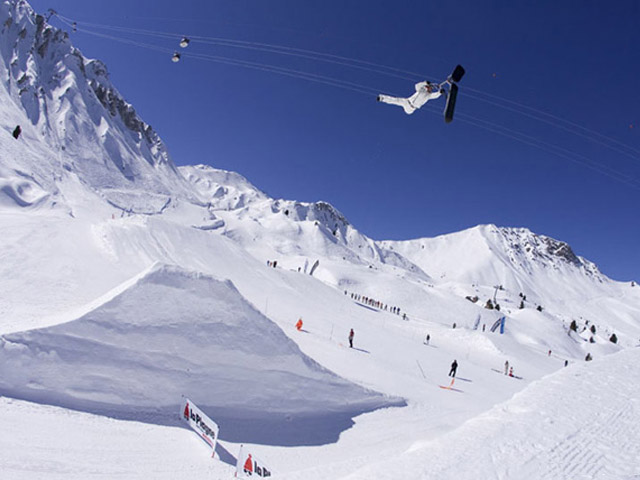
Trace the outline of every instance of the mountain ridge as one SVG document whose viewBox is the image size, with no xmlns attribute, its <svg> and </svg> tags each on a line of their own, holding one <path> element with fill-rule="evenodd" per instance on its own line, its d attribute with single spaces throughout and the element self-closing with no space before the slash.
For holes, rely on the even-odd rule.
<svg viewBox="0 0 640 480">
<path fill-rule="evenodd" d="M 357 230 L 337 208 L 325 201 L 309 202 L 271 198 L 239 174 L 202 165 L 176 167 L 159 137 L 110 82 L 106 66 L 100 60 L 87 60 L 71 43 L 66 33 L 49 25 L 22 0 L 13 0 L 2 3 L 2 33 L 0 70 L 6 68 L 7 80 L 0 93 L 12 100 L 0 106 L 5 131 L 20 121 L 31 119 L 17 144 L 8 134 L 0 140 L 2 148 L 16 154 L 5 156 L 0 164 L 2 204 L 18 208 L 67 207 L 68 214 L 75 217 L 80 210 L 90 217 L 97 215 L 92 198 L 100 198 L 99 217 L 108 218 L 141 215 L 159 215 L 170 221 L 225 236 L 235 242 L 260 261 L 275 260 L 284 268 L 305 270 L 314 262 L 321 259 L 317 277 L 339 289 L 352 284 L 344 274 L 344 265 L 352 265 L 424 285 L 447 284 L 458 294 L 474 295 L 500 284 L 512 294 L 526 294 L 537 305 L 549 303 L 547 299 L 581 298 L 584 292 L 591 297 L 599 295 L 598 284 L 606 287 L 612 283 L 592 262 L 576 255 L 567 243 L 520 228 L 483 225 L 452 234 L 404 241 L 376 241 Z M 556 278 L 545 287 L 546 278 Z"/>
<path fill-rule="evenodd" d="M 348 255 L 360 262 L 377 261 L 423 272 L 432 277 L 451 276 L 453 271 L 422 260 L 411 244 L 426 246 L 427 239 L 415 239 L 402 242 L 375 241 L 358 231 L 337 208 L 326 202 L 303 202 L 270 198 L 239 174 L 200 165 L 176 167 L 160 137 L 136 112 L 111 83 L 106 65 L 99 60 L 88 60 L 70 42 L 68 34 L 48 24 L 43 16 L 36 14 L 25 0 L 12 0 L 3 2 L 1 12 L 3 42 L 1 46 L 8 80 L 5 86 L 7 94 L 36 128 L 49 148 L 41 148 L 38 157 L 27 165 L 9 164 L 16 171 L 33 171 L 20 180 L 8 178 L 5 187 L 9 197 L 24 204 L 41 203 L 45 193 L 33 193 L 29 199 L 20 197 L 16 191 L 46 192 L 55 197 L 59 194 L 59 178 L 72 173 L 107 203 L 123 212 L 149 214 L 158 214 L 182 199 L 210 211 L 203 227 L 220 229 L 220 217 L 231 211 L 245 209 L 238 215 L 250 215 L 247 211 L 257 206 L 266 214 L 282 214 L 296 222 L 311 222 L 320 229 L 323 240 L 351 251 Z M 600 283 L 605 279 L 594 264 L 576 255 L 568 244 L 524 229 L 489 226 L 474 227 L 482 231 L 500 232 L 490 249 L 502 242 L 504 250 L 498 257 L 506 256 L 514 268 L 531 273 L 533 266 L 547 263 L 553 270 L 570 264 Z M 434 244 L 447 237 L 438 236 L 427 243 Z M 8 129 L 12 126 L 6 122 L 3 128 Z M 498 277 L 490 283 L 502 281 Z"/>
<path fill-rule="evenodd" d="M 33 171 L 33 176 L 42 188 L 53 194 L 57 194 L 57 179 L 69 172 L 77 173 L 81 181 L 117 205 L 122 201 L 109 193 L 142 189 L 159 195 L 179 195 L 197 203 L 197 199 L 169 156 L 167 148 L 154 130 L 138 116 L 132 105 L 125 100 L 110 81 L 106 66 L 99 60 L 86 59 L 79 50 L 72 45 L 67 33 L 48 24 L 43 16 L 35 13 L 26 1 L 3 1 L 0 10 L 0 22 L 2 35 L 0 75 L 8 80 L 3 85 L 6 96 L 18 109 L 5 108 L 3 127 L 10 132 L 15 124 L 21 124 L 23 129 L 22 139 L 43 144 L 38 156 L 27 165 L 20 165 Z"/>
</svg>

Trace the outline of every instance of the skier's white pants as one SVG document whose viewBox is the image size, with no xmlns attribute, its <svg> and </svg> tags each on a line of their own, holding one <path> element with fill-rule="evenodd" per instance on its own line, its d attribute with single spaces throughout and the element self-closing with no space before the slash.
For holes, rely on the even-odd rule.
<svg viewBox="0 0 640 480">
<path fill-rule="evenodd" d="M 379 101 L 383 102 L 388 104 L 401 106 L 407 114 L 412 114 L 416 109 L 410 102 L 408 98 L 403 98 L 395 97 L 384 95 L 379 95 L 378 97 Z"/>
</svg>

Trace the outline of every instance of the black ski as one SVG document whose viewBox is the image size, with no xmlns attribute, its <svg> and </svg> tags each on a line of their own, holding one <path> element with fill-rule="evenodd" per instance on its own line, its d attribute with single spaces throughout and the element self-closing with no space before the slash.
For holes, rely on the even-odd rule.
<svg viewBox="0 0 640 480">
<path fill-rule="evenodd" d="M 445 122 L 450 123 L 453 119 L 455 106 L 458 90 L 457 84 L 453 83 L 450 86 L 449 91 L 447 96 L 447 100 L 445 108 Z"/>
<path fill-rule="evenodd" d="M 451 80 L 456 83 L 460 81 L 465 73 L 464 69 L 461 65 L 457 65 L 451 75 Z"/>
</svg>

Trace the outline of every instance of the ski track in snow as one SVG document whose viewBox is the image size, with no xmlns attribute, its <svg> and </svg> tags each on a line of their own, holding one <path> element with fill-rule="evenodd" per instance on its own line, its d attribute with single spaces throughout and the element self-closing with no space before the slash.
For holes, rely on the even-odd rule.
<svg viewBox="0 0 640 480">
<path fill-rule="evenodd" d="M 634 367 L 640 359 L 640 350 L 636 349 L 615 354 L 592 364 L 583 364 L 560 371 L 530 385 L 512 399 L 470 420 L 459 428 L 426 445 L 416 445 L 397 459 L 377 463 L 365 470 L 346 477 L 350 480 L 374 478 L 383 479 L 401 478 L 484 479 L 515 479 L 571 480 L 632 478 L 640 474 L 640 431 L 637 426 L 640 415 L 640 372 Z"/>
</svg>

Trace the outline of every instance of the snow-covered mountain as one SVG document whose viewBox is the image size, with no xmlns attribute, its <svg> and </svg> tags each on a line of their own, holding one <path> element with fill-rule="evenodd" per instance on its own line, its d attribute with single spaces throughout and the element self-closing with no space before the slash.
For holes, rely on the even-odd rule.
<svg viewBox="0 0 640 480">
<path fill-rule="evenodd" d="M 0 5 L 0 291 L 0 396 L 0 433 L 13 425 L 14 414 L 65 438 L 101 451 L 106 438 L 114 438 L 116 456 L 102 455 L 98 470 L 132 478 L 212 478 L 227 478 L 237 443 L 255 444 L 283 478 L 431 478 L 428 470 L 405 468 L 422 454 L 438 453 L 440 471 L 447 471 L 462 454 L 452 447 L 449 458 L 433 442 L 455 443 L 467 433 L 488 446 L 519 420 L 518 413 L 529 398 L 539 410 L 556 394 L 568 402 L 573 388 L 587 393 L 600 385 L 587 364 L 559 373 L 565 363 L 583 363 L 588 352 L 600 363 L 594 371 L 609 375 L 634 358 L 640 331 L 640 287 L 606 278 L 593 263 L 576 255 L 568 244 L 524 229 L 484 225 L 440 237 L 401 241 L 373 241 L 328 203 L 273 199 L 240 175 L 203 165 L 176 167 L 159 137 L 110 82 L 105 65 L 83 57 L 64 32 L 51 26 L 23 0 L 4 0 Z M 47 444 L 47 434 L 37 439 L 39 449 L 56 452 L 40 459 L 13 452 L 0 434 L 0 469 L 20 478 L 35 478 L 25 462 L 46 473 L 88 478 L 97 474 L 90 464 L 75 471 L 77 449 Z M 188 440 L 172 417 L 185 394 L 221 422 L 220 464 L 200 463 L 198 446 L 168 448 Z M 632 408 L 603 428 L 590 430 L 579 437 L 596 444 L 599 430 L 611 436 L 608 444 L 623 445 L 615 430 L 634 435 L 620 425 L 639 416 Z M 156 466 L 153 453 L 126 440 L 154 432 L 153 448 L 163 452 L 163 465 Z M 491 463 L 473 462 L 463 471 L 470 478 L 491 478 Z M 129 447 L 137 459 L 148 454 L 149 461 L 116 471 Z M 581 402 L 578 430 L 598 413 L 586 402 Z M 446 374 L 454 357 L 461 364 L 455 387 Z M 505 335 L 488 331 L 502 315 L 506 317 Z M 558 443 L 573 436 L 567 421 L 558 432 Z M 619 471 L 626 474 L 640 467 L 632 458 Z M 520 379 L 502 374 L 506 358 Z M 548 433 L 530 420 L 526 428 L 540 436 Z M 625 395 L 637 396 L 637 383 L 621 387 Z M 535 470 L 518 466 L 514 470 L 536 479 Z M 355 348 L 348 348 L 347 333 L 355 329 Z M 571 471 L 556 454 L 557 471 Z M 537 440 L 508 436 L 517 445 Z M 18 140 L 10 135 L 17 124 L 23 128 Z M 300 332 L 292 327 L 300 317 L 305 323 Z M 490 298 L 501 310 L 483 308 Z M 504 426 L 496 412 L 510 413 Z M 34 440 L 22 434 L 20 448 Z M 548 452 L 558 445 L 546 442 Z"/>
<path fill-rule="evenodd" d="M 481 225 L 465 231 L 437 237 L 397 242 L 391 241 L 380 242 L 382 246 L 400 253 L 440 278 L 470 283 L 488 284 L 495 283 L 525 287 L 524 282 L 542 275 L 579 275 L 590 281 L 602 284 L 607 280 L 593 263 L 576 255 L 568 244 L 543 235 L 536 234 L 525 228 L 506 228 L 493 225 Z"/>
<path fill-rule="evenodd" d="M 0 45 L 0 75 L 3 79 L 1 112 L 4 130 L 11 133 L 17 124 L 22 126 L 22 141 L 29 154 L 4 156 L 3 166 L 16 181 L 28 182 L 31 188 L 60 197 L 60 183 L 70 175 L 118 208 L 145 213 L 154 213 L 165 208 L 171 197 L 182 196 L 195 201 L 195 197 L 171 160 L 165 146 L 152 128 L 141 119 L 110 82 L 106 66 L 98 60 L 88 60 L 70 42 L 68 34 L 47 24 L 44 17 L 35 13 L 26 2 L 2 2 L 0 12 L 2 41 Z M 3 144 L 10 142 L 12 137 L 3 135 Z M 145 200 L 139 199 L 141 190 L 147 193 Z"/>
<path fill-rule="evenodd" d="M 525 228 L 508 228 L 491 225 L 481 225 L 464 231 L 437 237 L 405 241 L 381 241 L 382 247 L 399 253 L 444 284 L 448 284 L 456 291 L 472 297 L 478 296 L 482 305 L 497 292 L 502 304 L 508 306 L 510 313 L 519 307 L 530 308 L 544 308 L 568 325 L 572 320 L 596 323 L 609 332 L 615 331 L 618 321 L 634 324 L 636 316 L 637 288 L 632 284 L 613 281 L 600 272 L 596 265 L 588 260 L 576 255 L 568 244 L 543 235 L 536 234 Z M 634 342 L 636 333 L 633 329 L 629 340 Z"/>
</svg>

